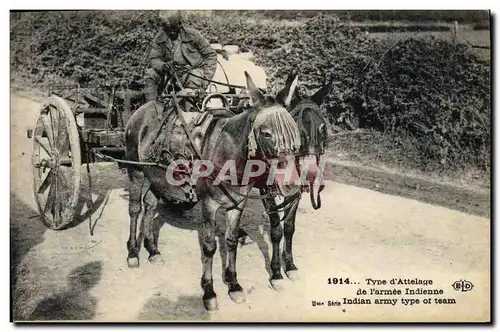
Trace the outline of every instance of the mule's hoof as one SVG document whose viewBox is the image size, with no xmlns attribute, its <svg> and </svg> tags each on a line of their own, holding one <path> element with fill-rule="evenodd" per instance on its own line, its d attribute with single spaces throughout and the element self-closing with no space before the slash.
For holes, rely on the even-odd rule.
<svg viewBox="0 0 500 332">
<path fill-rule="evenodd" d="M 233 302 L 240 304 L 245 302 L 246 300 L 246 299 L 245 295 L 243 291 L 233 291 L 235 292 L 230 292 L 228 293 Z"/>
<path fill-rule="evenodd" d="M 216 297 L 212 297 L 214 298 L 207 299 L 203 299 L 203 302 L 204 306 L 207 311 L 213 311 L 218 310 L 218 302 Z"/>
<path fill-rule="evenodd" d="M 239 242 L 241 246 L 248 245 L 253 243 L 256 241 L 254 241 L 248 236 L 244 236 L 239 239 Z"/>
<path fill-rule="evenodd" d="M 149 257 L 148 259 L 150 263 L 157 265 L 163 265 L 165 263 L 161 254 L 156 254 L 154 255 Z"/>
<path fill-rule="evenodd" d="M 296 281 L 300 279 L 299 275 L 298 270 L 289 270 L 291 271 L 287 271 L 286 274 L 289 280 L 294 281 Z"/>
<path fill-rule="evenodd" d="M 137 257 L 131 257 L 127 258 L 127 264 L 129 268 L 138 268 L 139 266 L 139 258 Z"/>
<path fill-rule="evenodd" d="M 285 288 L 285 280 L 283 279 L 271 279 L 270 282 L 273 289 L 277 291 L 283 291 Z"/>
</svg>

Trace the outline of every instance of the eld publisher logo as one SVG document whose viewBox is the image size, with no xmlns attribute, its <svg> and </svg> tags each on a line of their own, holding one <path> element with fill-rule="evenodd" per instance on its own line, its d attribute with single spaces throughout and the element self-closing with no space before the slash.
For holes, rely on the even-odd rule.
<svg viewBox="0 0 500 332">
<path fill-rule="evenodd" d="M 474 286 L 470 281 L 462 280 L 458 281 L 455 281 L 452 285 L 452 286 L 455 291 L 458 291 L 467 292 L 472 290 Z"/>
</svg>

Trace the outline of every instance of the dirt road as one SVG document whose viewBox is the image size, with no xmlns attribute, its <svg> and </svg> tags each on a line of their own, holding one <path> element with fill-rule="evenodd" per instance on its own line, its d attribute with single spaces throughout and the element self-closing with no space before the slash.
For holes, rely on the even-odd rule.
<svg viewBox="0 0 500 332">
<path fill-rule="evenodd" d="M 132 321 L 138 320 L 257 321 L 482 321 L 489 320 L 490 297 L 490 220 L 411 200 L 332 182 L 328 183 L 323 195 L 324 206 L 315 212 L 306 198 L 301 203 L 297 219 L 294 247 L 296 265 L 300 270 L 300 280 L 294 282 L 287 280 L 283 291 L 278 292 L 270 288 L 268 269 L 269 244 L 267 222 L 262 216 L 262 208 L 260 202 L 251 202 L 244 214 L 242 224 L 255 242 L 240 247 L 238 253 L 238 277 L 247 294 L 246 304 L 235 304 L 229 298 L 221 277 L 221 257 L 217 254 L 214 263 L 214 281 L 220 308 L 217 312 L 206 312 L 201 301 L 202 292 L 199 286 L 201 263 L 196 229 L 200 219 L 199 206 L 180 217 L 161 207 L 157 220 L 162 223 L 159 246 L 166 264 L 159 266 L 149 264 L 145 250 L 141 252 L 141 268 L 131 270 L 126 267 L 126 246 L 128 223 L 128 206 L 125 176 L 112 164 L 92 165 L 93 195 L 96 208 L 91 214 L 91 220 L 96 223 L 93 237 L 89 233 L 88 219 L 79 220 L 69 230 L 49 231 L 39 219 L 32 194 L 30 161 L 31 143 L 26 137 L 26 129 L 33 126 L 39 105 L 27 99 L 12 94 L 11 105 L 11 132 L 12 138 L 11 161 L 11 238 L 13 282 L 13 311 L 15 320 L 61 319 L 67 320 Z M 433 280 L 431 285 L 391 285 L 392 278 Z M 467 292 L 455 291 L 451 284 L 461 280 L 471 281 L 475 288 Z M 371 289 L 399 289 L 403 295 L 370 296 Z M 406 289 L 438 290 L 439 295 L 405 295 Z M 345 298 L 371 299 L 371 304 L 343 304 Z M 396 299 L 396 304 L 374 304 L 377 298 Z M 385 280 L 387 285 L 368 285 L 367 278 Z M 343 278 L 343 284 L 328 284 L 328 278 Z M 341 305 L 328 306 L 328 301 L 340 301 Z M 324 302 L 323 306 L 312 306 L 312 301 Z M 367 291 L 367 295 L 356 295 L 359 289 Z M 420 300 L 410 306 L 408 299 Z M 430 299 L 432 304 L 424 304 L 425 299 Z"/>
</svg>

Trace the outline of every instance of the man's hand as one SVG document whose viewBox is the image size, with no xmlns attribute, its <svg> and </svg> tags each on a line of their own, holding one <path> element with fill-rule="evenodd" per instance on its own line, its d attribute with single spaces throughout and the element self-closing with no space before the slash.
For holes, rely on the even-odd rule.
<svg viewBox="0 0 500 332">
<path fill-rule="evenodd" d="M 162 67 L 162 69 L 166 72 L 172 72 L 173 70 L 173 66 L 171 62 L 163 62 Z"/>
<path fill-rule="evenodd" d="M 183 74 L 189 72 L 191 69 L 192 68 L 188 65 L 180 65 L 176 64 L 175 67 L 176 71 L 178 71 L 178 72 Z"/>
<path fill-rule="evenodd" d="M 198 97 L 204 97 L 206 96 L 206 92 L 205 89 L 201 88 L 197 88 L 199 89 L 196 89 L 196 93 Z"/>
</svg>

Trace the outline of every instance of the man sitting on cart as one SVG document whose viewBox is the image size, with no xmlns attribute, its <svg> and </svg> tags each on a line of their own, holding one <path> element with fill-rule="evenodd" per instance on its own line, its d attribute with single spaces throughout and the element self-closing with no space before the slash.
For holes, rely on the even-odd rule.
<svg viewBox="0 0 500 332">
<path fill-rule="evenodd" d="M 184 89 L 183 93 L 205 91 L 210 82 L 202 78 L 209 80 L 213 78 L 216 70 L 217 60 L 217 56 L 216 52 L 205 38 L 197 31 L 191 28 L 184 27 L 182 23 L 182 17 L 180 11 L 161 11 L 159 16 L 162 22 L 162 27 L 159 32 L 155 35 L 153 42 L 149 60 L 151 68 L 146 71 L 145 80 L 145 93 L 146 101 L 155 101 L 164 90 L 167 81 L 173 73 L 173 67 L 185 67 L 189 72 L 179 73 L 178 76 Z"/>
</svg>

